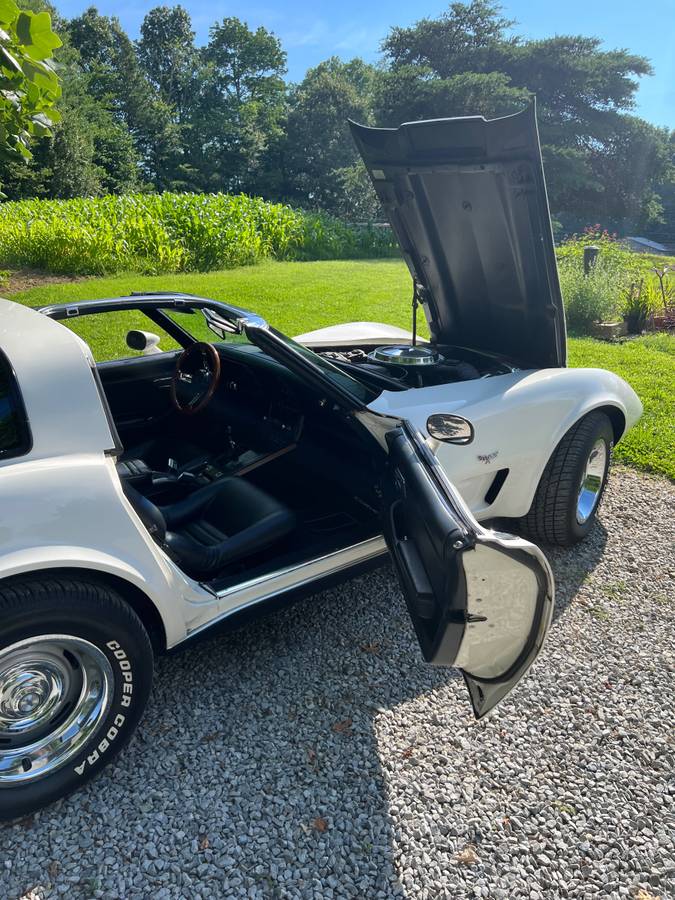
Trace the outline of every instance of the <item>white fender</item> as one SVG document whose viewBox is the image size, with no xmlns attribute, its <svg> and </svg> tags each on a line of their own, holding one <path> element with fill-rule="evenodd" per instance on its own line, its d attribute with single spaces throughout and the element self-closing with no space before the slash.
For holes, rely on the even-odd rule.
<svg viewBox="0 0 675 900">
<path fill-rule="evenodd" d="M 599 369 L 558 368 L 516 372 L 503 375 L 400 392 L 384 392 L 368 406 L 372 411 L 408 419 L 427 437 L 426 421 L 434 413 L 451 413 L 469 419 L 476 434 L 470 444 L 462 446 L 428 440 L 450 480 L 454 483 L 477 518 L 518 517 L 527 514 L 543 471 L 557 444 L 572 425 L 593 409 L 610 407 L 618 411 L 617 422 L 623 421 L 622 435 L 638 420 L 642 412 L 642 404 L 630 386 L 614 373 Z M 509 468 L 509 473 L 495 502 L 490 506 L 484 499 L 497 471 Z"/>
</svg>

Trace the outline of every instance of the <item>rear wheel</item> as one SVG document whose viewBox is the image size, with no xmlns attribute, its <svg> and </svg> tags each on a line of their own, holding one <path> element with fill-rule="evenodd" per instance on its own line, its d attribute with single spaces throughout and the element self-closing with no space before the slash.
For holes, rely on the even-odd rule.
<svg viewBox="0 0 675 900">
<path fill-rule="evenodd" d="M 569 546 L 583 539 L 592 528 L 606 484 L 614 435 L 612 425 L 607 415 L 601 412 L 592 412 L 580 420 L 565 434 L 550 459 L 543 473 L 530 510 L 520 521 L 522 532 L 536 542 Z"/>
<path fill-rule="evenodd" d="M 145 706 L 152 682 L 153 655 L 149 638 L 140 620 L 117 592 L 101 584 L 72 578 L 28 577 L 0 585 L 0 821 L 27 814 L 70 793 L 98 773 L 122 748 L 131 736 Z"/>
</svg>

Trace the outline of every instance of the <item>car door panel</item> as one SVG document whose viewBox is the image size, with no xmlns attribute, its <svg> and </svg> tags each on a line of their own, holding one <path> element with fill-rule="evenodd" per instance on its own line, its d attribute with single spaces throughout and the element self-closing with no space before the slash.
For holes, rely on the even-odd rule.
<svg viewBox="0 0 675 900">
<path fill-rule="evenodd" d="M 554 589 L 551 571 L 540 549 L 519 537 L 487 531 L 476 522 L 421 438 L 407 422 L 388 433 L 389 471 L 385 480 L 385 533 L 424 659 L 435 665 L 456 666 L 462 670 L 477 718 L 484 716 L 513 689 L 538 655 L 550 624 Z"/>
<path fill-rule="evenodd" d="M 101 363 L 97 366 L 113 417 L 124 445 L 153 435 L 159 423 L 171 415 L 173 409 L 170 397 L 170 388 L 176 362 L 177 352 L 155 354 Z"/>
<path fill-rule="evenodd" d="M 469 534 L 447 504 L 439 502 L 438 491 L 426 469 L 425 463 L 402 431 L 389 438 L 391 460 L 395 468 L 392 494 L 384 495 L 389 507 L 389 522 L 385 533 L 404 588 L 409 610 L 425 661 L 437 664 L 453 664 L 463 634 L 465 602 L 465 588 L 460 558 L 455 545 L 469 541 Z M 458 629 L 444 627 L 452 620 L 456 620 Z M 450 642 L 450 646 L 440 646 L 443 640 Z"/>
<path fill-rule="evenodd" d="M 541 651 L 551 622 L 554 603 L 553 579 L 544 556 L 535 546 L 511 534 L 491 538 L 486 536 L 477 542 L 473 551 L 464 555 L 463 564 L 467 581 L 468 619 L 462 644 L 454 665 L 462 670 L 475 712 L 479 718 L 507 696 L 528 670 Z"/>
</svg>

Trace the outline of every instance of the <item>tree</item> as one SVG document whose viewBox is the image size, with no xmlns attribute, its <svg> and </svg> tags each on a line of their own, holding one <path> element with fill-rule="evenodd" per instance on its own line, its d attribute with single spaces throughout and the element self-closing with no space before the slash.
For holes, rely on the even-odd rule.
<svg viewBox="0 0 675 900">
<path fill-rule="evenodd" d="M 374 103 L 377 123 L 384 126 L 394 127 L 406 121 L 443 117 L 481 114 L 489 118 L 511 113 L 523 108 L 530 101 L 530 93 L 525 89 L 513 86 L 505 74 L 498 72 L 482 73 L 468 72 L 438 79 L 429 68 L 406 65 L 384 72 L 378 82 Z"/>
<path fill-rule="evenodd" d="M 237 18 L 226 18 L 211 28 L 209 42 L 202 52 L 201 93 L 190 117 L 190 163 L 199 174 L 202 189 L 244 191 L 253 188 L 262 155 L 270 143 L 278 137 L 284 109 L 285 89 L 284 79 L 286 55 L 275 35 L 261 27 L 254 31 Z"/>
<path fill-rule="evenodd" d="M 481 0 L 475 0 L 469 3 L 453 2 L 445 12 L 435 19 L 424 18 L 409 28 L 394 27 L 382 44 L 383 53 L 393 69 L 409 66 L 422 67 L 429 70 L 437 77 L 443 79 L 467 72 L 488 72 L 497 70 L 492 61 L 494 50 L 508 43 L 505 33 L 515 23 L 500 16 L 500 4 Z"/>
<path fill-rule="evenodd" d="M 141 68 L 134 44 L 125 33 L 118 19 L 101 15 L 91 6 L 81 16 L 69 21 L 68 30 L 72 46 L 78 51 L 81 69 L 87 78 L 87 93 L 110 112 L 116 122 L 130 133 L 140 158 L 142 172 L 148 182 L 157 190 L 171 188 L 176 170 L 182 159 L 180 132 L 173 120 L 173 111 L 161 98 Z"/>
<path fill-rule="evenodd" d="M 652 239 L 660 242 L 675 243 L 675 180 L 672 176 L 659 183 L 655 188 L 662 210 L 659 220 L 651 222 L 645 230 L 646 235 Z M 671 131 L 668 139 L 667 152 L 670 171 L 675 167 L 675 131 Z"/>
<path fill-rule="evenodd" d="M 652 74 L 648 60 L 624 50 L 602 50 L 599 39 L 565 35 L 537 41 L 526 40 L 511 33 L 513 23 L 501 17 L 501 6 L 488 0 L 474 0 L 468 3 L 454 2 L 438 19 L 424 19 L 407 29 L 393 28 L 382 47 L 389 66 L 381 82 L 375 105 L 378 121 L 394 125 L 405 119 L 480 113 L 488 117 L 509 114 L 536 95 L 539 125 L 552 209 L 557 214 L 578 214 L 595 204 L 595 220 L 600 210 L 612 221 L 647 222 L 659 213 L 654 186 L 667 175 L 665 134 L 628 115 L 633 107 L 639 77 Z"/>
<path fill-rule="evenodd" d="M 624 232 L 644 231 L 651 224 L 663 222 L 663 207 L 657 189 L 660 184 L 672 182 L 675 172 L 667 129 L 658 128 L 637 117 L 614 114 L 608 120 L 602 146 L 589 148 L 589 164 L 595 176 L 595 190 L 588 192 L 580 209 L 585 214 L 586 224 L 595 218 L 613 230 L 619 228 Z"/>
<path fill-rule="evenodd" d="M 189 108 L 194 85 L 197 56 L 190 16 L 182 6 L 172 7 L 161 6 L 148 11 L 141 26 L 141 38 L 137 45 L 139 63 L 162 100 L 173 110 L 175 121 L 181 122 Z"/>
<path fill-rule="evenodd" d="M 366 123 L 371 120 L 372 96 L 376 71 L 358 58 L 346 63 L 333 57 L 308 71 L 301 83 L 291 91 L 283 145 L 281 149 L 281 168 L 285 176 L 284 195 L 288 200 L 306 208 L 319 208 L 335 211 L 341 208 L 345 184 L 354 184 L 355 173 L 345 171 L 357 165 L 359 158 L 349 132 L 348 118 Z"/>
<path fill-rule="evenodd" d="M 21 9 L 11 0 L 0 0 L 0 156 L 6 160 L 19 157 L 30 160 L 32 139 L 48 135 L 53 124 L 60 119 L 55 106 L 61 92 L 58 79 L 51 63 L 52 53 L 62 42 L 52 30 L 50 14 L 46 11 L 36 12 Z"/>
<path fill-rule="evenodd" d="M 113 115 L 106 101 L 93 96 L 90 87 L 91 74 L 85 73 L 79 52 L 70 43 L 67 25 L 46 0 L 20 0 L 25 4 L 30 3 L 34 11 L 48 11 L 63 36 L 63 43 L 54 53 L 62 91 L 58 104 L 61 119 L 52 130 L 52 134 L 35 141 L 32 158 L 25 167 L 7 166 L 4 172 L 0 163 L 0 178 L 6 179 L 8 196 L 12 199 L 34 196 L 68 197 L 129 191 L 136 188 L 139 169 L 138 155 L 126 125 Z"/>
</svg>

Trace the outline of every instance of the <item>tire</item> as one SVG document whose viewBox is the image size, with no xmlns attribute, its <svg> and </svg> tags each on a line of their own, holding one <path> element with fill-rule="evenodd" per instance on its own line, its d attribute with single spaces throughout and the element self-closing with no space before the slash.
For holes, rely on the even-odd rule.
<svg viewBox="0 0 675 900">
<path fill-rule="evenodd" d="M 535 542 L 563 546 L 570 546 L 585 538 L 593 526 L 598 508 L 606 485 L 614 434 L 612 425 L 607 415 L 599 411 L 590 413 L 576 423 L 564 436 L 556 448 L 542 475 L 529 512 L 520 521 L 522 533 Z M 595 453 L 593 464 L 602 480 L 596 492 L 597 482 L 585 496 L 586 502 L 582 504 L 580 496 L 581 483 L 586 471 L 591 453 Z M 601 461 L 604 452 L 604 465 Z"/>
<path fill-rule="evenodd" d="M 145 708 L 152 684 L 153 653 L 150 641 L 140 619 L 116 591 L 92 580 L 36 575 L 0 583 L 0 805 L 0 820 L 5 821 L 29 814 L 73 792 L 96 775 L 116 756 L 129 740 Z"/>
</svg>

